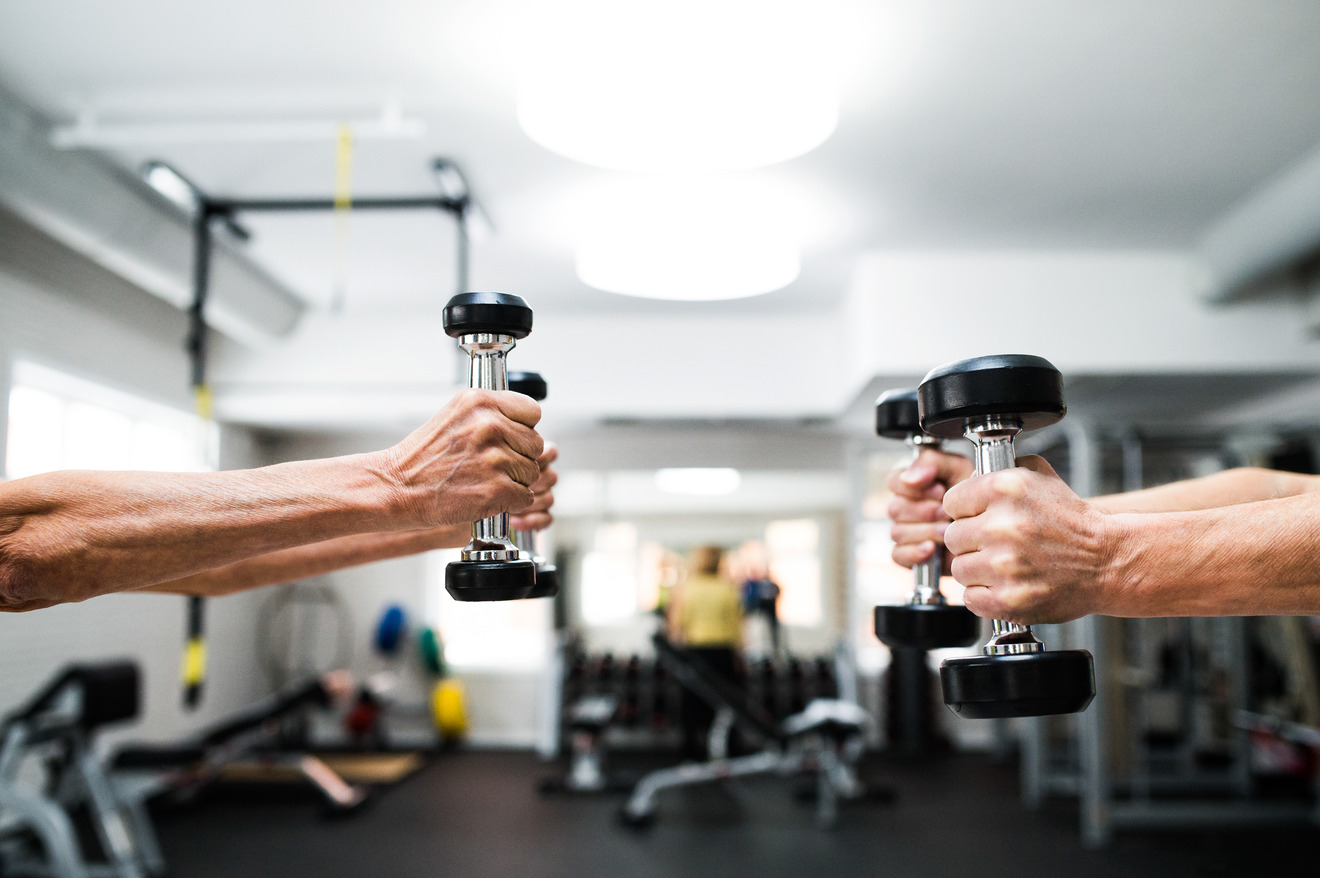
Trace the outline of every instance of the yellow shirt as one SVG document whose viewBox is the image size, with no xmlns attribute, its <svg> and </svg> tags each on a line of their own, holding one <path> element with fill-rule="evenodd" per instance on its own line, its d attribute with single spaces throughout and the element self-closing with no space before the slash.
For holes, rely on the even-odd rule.
<svg viewBox="0 0 1320 878">
<path fill-rule="evenodd" d="M 682 584 L 676 620 L 678 631 L 686 645 L 694 647 L 735 647 L 741 640 L 741 601 L 737 585 L 715 576 L 697 575 Z"/>
</svg>

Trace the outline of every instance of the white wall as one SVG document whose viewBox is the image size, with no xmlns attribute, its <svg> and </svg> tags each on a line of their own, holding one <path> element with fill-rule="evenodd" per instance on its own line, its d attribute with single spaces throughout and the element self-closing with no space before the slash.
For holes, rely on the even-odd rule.
<svg viewBox="0 0 1320 878">
<path fill-rule="evenodd" d="M 204 706 L 193 714 L 180 707 L 179 664 L 185 629 L 185 598 L 153 595 L 116 595 L 30 613 L 0 616 L 0 712 L 15 708 L 62 665 L 75 660 L 130 656 L 140 662 L 145 678 L 143 719 L 116 736 L 168 740 L 254 700 L 266 691 L 254 659 L 258 594 L 211 600 L 208 609 L 210 672 Z M 189 410 L 188 370 L 183 348 L 185 322 L 182 313 L 61 248 L 19 254 L 0 248 L 0 401 L 8 398 L 10 365 L 15 358 L 28 358 L 115 387 Z M 251 465 L 256 450 L 242 431 L 226 431 L 222 453 L 224 467 Z M 7 405 L 0 404 L 0 437 L 7 431 Z"/>
</svg>

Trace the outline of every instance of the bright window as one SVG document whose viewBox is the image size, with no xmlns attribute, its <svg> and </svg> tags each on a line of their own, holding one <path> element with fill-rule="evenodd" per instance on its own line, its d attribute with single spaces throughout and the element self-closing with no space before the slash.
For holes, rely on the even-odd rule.
<svg viewBox="0 0 1320 878">
<path fill-rule="evenodd" d="M 429 578 L 427 618 L 439 631 L 443 642 L 446 663 L 456 670 L 526 671 L 544 668 L 550 656 L 552 641 L 552 600 L 534 599 L 516 601 L 462 602 L 454 600 L 444 588 L 445 566 L 461 557 L 458 549 L 431 552 L 428 557 Z"/>
<path fill-rule="evenodd" d="M 819 626 L 822 621 L 822 579 L 820 553 L 820 528 L 816 521 L 810 519 L 771 521 L 765 530 L 765 544 L 771 578 L 779 585 L 781 590 L 778 606 L 779 619 L 786 625 L 809 627 Z"/>
<path fill-rule="evenodd" d="M 22 361 L 15 363 L 9 401 L 5 471 L 7 478 L 16 479 L 60 469 L 203 471 L 214 469 L 218 433 L 214 425 L 186 412 L 39 365 Z"/>
</svg>

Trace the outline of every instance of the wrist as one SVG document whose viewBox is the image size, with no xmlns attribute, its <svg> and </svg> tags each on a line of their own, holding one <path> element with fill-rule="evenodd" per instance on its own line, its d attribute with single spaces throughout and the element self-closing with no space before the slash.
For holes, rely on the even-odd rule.
<svg viewBox="0 0 1320 878">
<path fill-rule="evenodd" d="M 422 493 L 408 476 L 395 449 L 390 449 L 361 455 L 363 465 L 373 486 L 369 503 L 375 515 L 379 517 L 381 525 L 377 530 L 413 530 L 431 527 L 435 524 L 426 513 L 426 505 Z"/>
<path fill-rule="evenodd" d="M 1136 617 L 1150 614 L 1144 611 L 1145 597 L 1148 587 L 1148 567 L 1143 561 L 1143 529 L 1150 522 L 1141 520 L 1148 517 L 1130 513 L 1111 513 L 1101 509 L 1104 552 L 1105 560 L 1100 570 L 1097 592 L 1098 606 L 1092 611 L 1100 614 L 1123 617 Z"/>
</svg>

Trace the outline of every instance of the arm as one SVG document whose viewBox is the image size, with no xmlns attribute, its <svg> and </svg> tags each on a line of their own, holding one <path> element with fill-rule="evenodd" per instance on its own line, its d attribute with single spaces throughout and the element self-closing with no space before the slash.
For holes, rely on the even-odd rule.
<svg viewBox="0 0 1320 878">
<path fill-rule="evenodd" d="M 0 485 L 0 610 L 28 610 L 168 582 L 259 555 L 362 533 L 408 531 L 468 522 L 503 511 L 526 507 L 533 499 L 529 487 L 541 474 L 536 461 L 543 445 L 533 428 L 541 415 L 538 404 L 519 394 L 469 390 L 460 392 L 436 416 L 393 447 L 376 453 L 283 464 L 254 470 L 194 474 L 99 472 L 57 472 Z"/>
<path fill-rule="evenodd" d="M 1091 502 L 1106 513 L 1139 512 L 1164 512 L 1206 509 L 1264 500 L 1283 498 L 1320 490 L 1320 477 L 1281 472 L 1261 468 L 1246 467 L 1227 470 L 1204 477 L 1180 481 L 1148 489 L 1092 498 Z"/>
<path fill-rule="evenodd" d="M 470 524 L 458 524 L 417 531 L 364 534 L 338 538 L 269 553 L 142 589 L 150 592 L 215 597 L 264 586 L 289 582 L 363 564 L 437 549 L 463 547 L 472 533 Z M 553 446 L 548 446 L 538 460 L 541 475 L 531 488 L 535 496 L 533 504 L 512 517 L 513 526 L 529 530 L 543 529 L 552 523 L 553 487 L 558 479 L 552 464 L 559 454 Z"/>
<path fill-rule="evenodd" d="M 410 555 L 435 549 L 461 547 L 467 543 L 471 530 L 470 525 L 453 525 L 419 531 L 354 535 L 268 553 L 160 584 L 148 586 L 140 591 L 194 596 L 217 597 L 265 586 L 290 582 L 372 562 Z"/>
<path fill-rule="evenodd" d="M 944 507 L 954 519 L 945 534 L 955 577 L 967 587 L 965 602 L 978 614 L 1025 623 L 1059 622 L 1094 613 L 1121 616 L 1320 614 L 1320 496 L 1310 490 L 1290 496 L 1187 511 L 1108 514 L 1074 494 L 1041 458 L 1021 457 L 1018 468 L 968 481 L 949 490 Z"/>
</svg>

